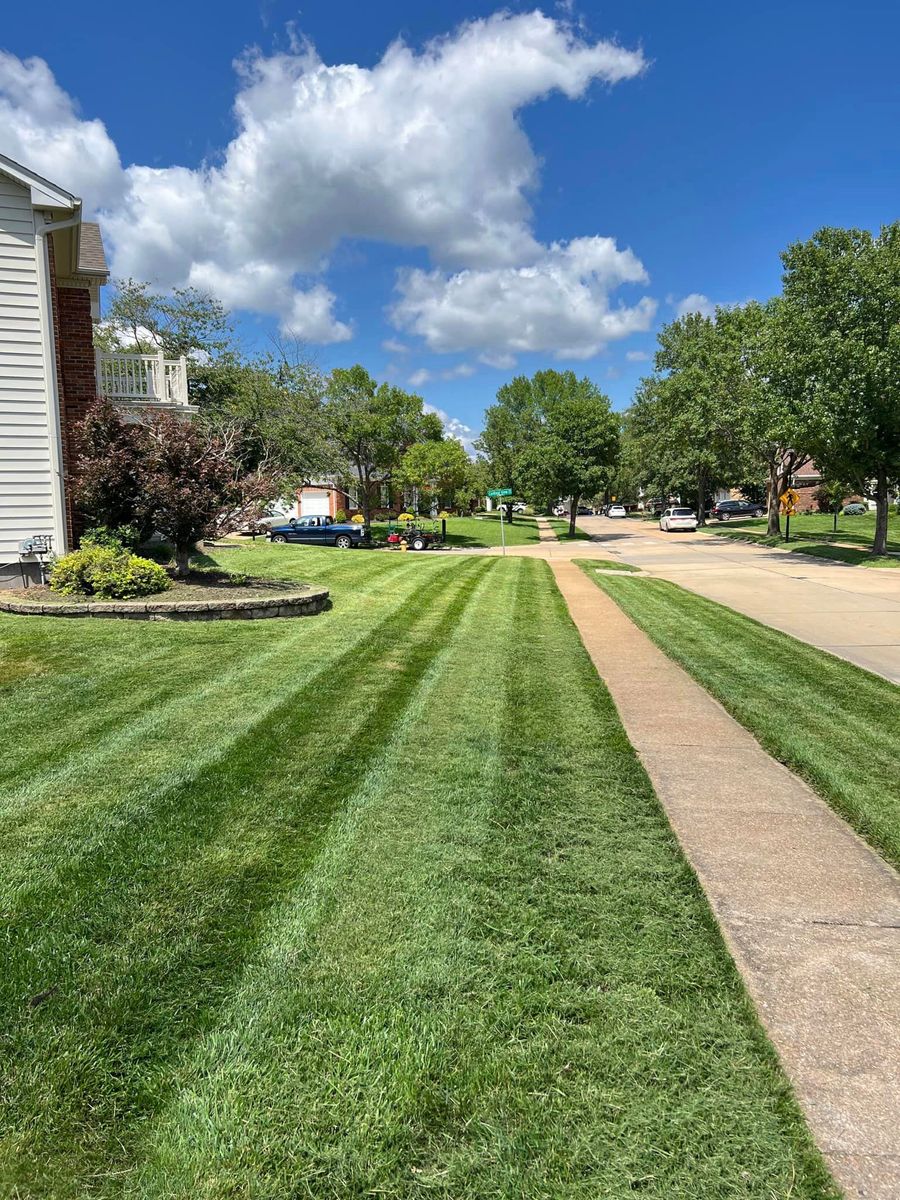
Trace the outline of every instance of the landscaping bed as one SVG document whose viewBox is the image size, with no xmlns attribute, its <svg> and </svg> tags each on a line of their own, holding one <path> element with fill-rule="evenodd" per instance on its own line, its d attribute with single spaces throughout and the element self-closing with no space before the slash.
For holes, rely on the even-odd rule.
<svg viewBox="0 0 900 1200">
<path fill-rule="evenodd" d="M 36 586 L 0 592 L 0 611 L 18 615 L 34 615 L 68 617 L 104 617 L 165 620 L 258 619 L 310 615 L 321 612 L 328 602 L 329 592 L 325 589 L 290 581 L 262 578 L 239 580 L 227 575 L 210 572 L 192 572 L 187 578 L 174 580 L 170 588 L 138 599 L 106 599 L 78 594 L 61 595 L 47 586 Z"/>
</svg>

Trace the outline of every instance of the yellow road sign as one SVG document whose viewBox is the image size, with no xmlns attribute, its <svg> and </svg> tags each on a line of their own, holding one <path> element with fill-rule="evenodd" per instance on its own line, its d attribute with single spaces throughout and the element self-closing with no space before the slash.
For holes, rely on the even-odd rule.
<svg viewBox="0 0 900 1200">
<path fill-rule="evenodd" d="M 792 488 L 788 488 L 780 497 L 780 511 L 784 514 L 789 516 L 794 514 L 800 499 L 799 493 Z"/>
</svg>

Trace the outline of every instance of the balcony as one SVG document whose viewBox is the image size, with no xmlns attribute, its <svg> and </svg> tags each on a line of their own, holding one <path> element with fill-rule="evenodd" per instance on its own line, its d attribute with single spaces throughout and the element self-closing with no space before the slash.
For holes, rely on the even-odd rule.
<svg viewBox="0 0 900 1200">
<path fill-rule="evenodd" d="M 186 358 L 168 359 L 161 353 L 154 355 L 108 353 L 96 351 L 96 369 L 98 393 L 129 413 L 135 415 L 142 411 L 172 411 L 187 415 L 198 411 L 189 402 Z"/>
</svg>

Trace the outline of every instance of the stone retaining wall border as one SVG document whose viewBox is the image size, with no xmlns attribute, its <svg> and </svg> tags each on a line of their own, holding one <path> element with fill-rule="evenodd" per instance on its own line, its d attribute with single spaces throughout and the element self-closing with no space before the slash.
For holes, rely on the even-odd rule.
<svg viewBox="0 0 900 1200">
<path fill-rule="evenodd" d="M 329 592 L 325 589 L 310 589 L 303 592 L 272 597 L 259 597 L 198 601 L 157 601 L 81 602 L 42 604 L 29 602 L 21 599 L 11 600 L 0 599 L 0 611 L 16 615 L 64 617 L 99 617 L 144 620 L 177 620 L 260 619 L 314 615 L 323 611 L 329 605 Z"/>
</svg>

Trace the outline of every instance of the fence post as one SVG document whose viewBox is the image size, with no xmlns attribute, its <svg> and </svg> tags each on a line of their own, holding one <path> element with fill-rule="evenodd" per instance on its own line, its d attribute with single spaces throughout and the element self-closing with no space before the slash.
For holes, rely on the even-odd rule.
<svg viewBox="0 0 900 1200">
<path fill-rule="evenodd" d="M 101 351 L 95 348 L 94 356 L 95 360 L 95 387 L 96 393 L 99 397 L 104 394 L 102 376 L 102 368 Z"/>
<path fill-rule="evenodd" d="M 183 404 L 188 404 L 189 400 L 187 377 L 186 358 L 183 354 L 180 359 L 179 385 L 181 394 L 180 399 Z"/>
<path fill-rule="evenodd" d="M 160 350 L 157 355 L 157 362 L 156 397 L 164 401 L 169 399 L 167 392 L 164 351 Z"/>
</svg>

